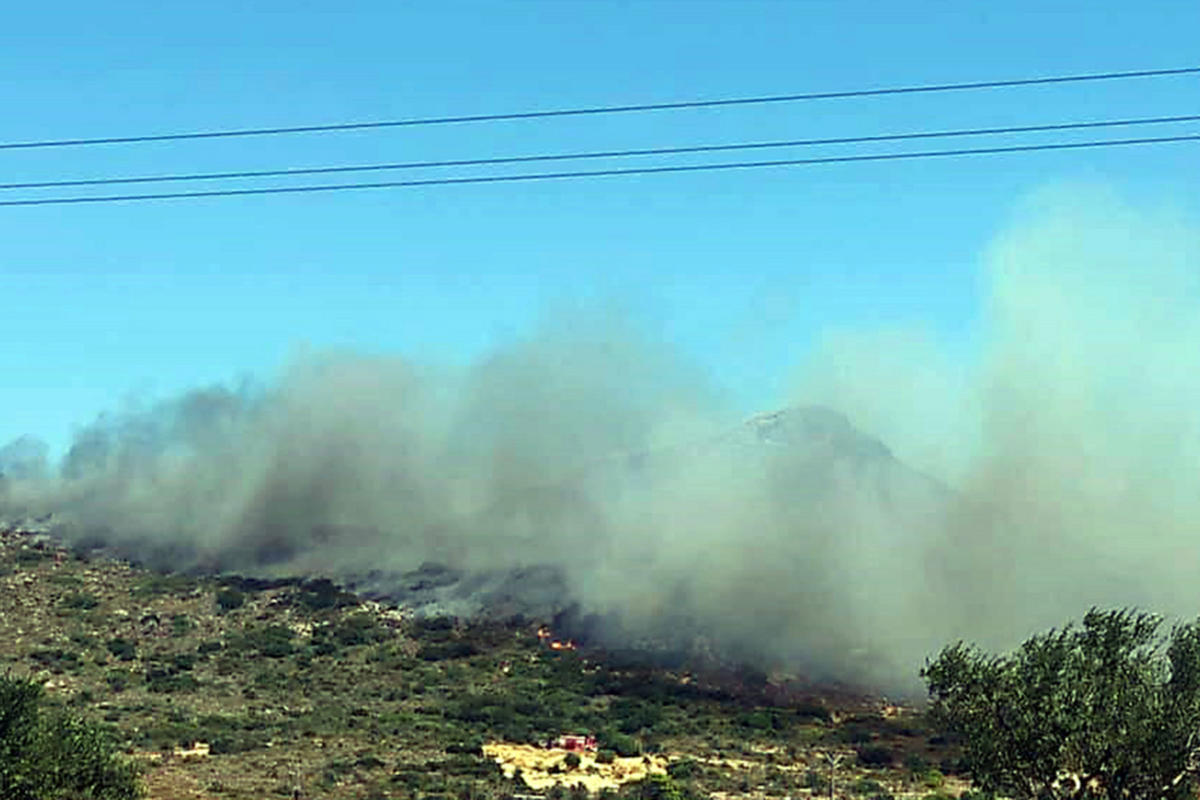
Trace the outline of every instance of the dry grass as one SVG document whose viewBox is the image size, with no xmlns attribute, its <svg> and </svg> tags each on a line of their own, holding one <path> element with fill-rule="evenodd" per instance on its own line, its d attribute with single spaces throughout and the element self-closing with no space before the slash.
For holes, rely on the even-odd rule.
<svg viewBox="0 0 1200 800">
<path fill-rule="evenodd" d="M 494 742 L 483 746 L 484 755 L 500 764 L 506 777 L 512 778 L 518 769 L 526 784 L 534 790 L 548 789 L 556 785 L 576 786 L 583 785 L 590 792 L 598 792 L 602 789 L 616 789 L 625 784 L 640 780 L 651 774 L 665 774 L 669 758 L 660 755 L 639 757 L 615 757 L 611 763 L 597 763 L 595 753 L 581 753 L 579 767 L 567 768 L 565 761 L 568 751 L 560 749 Z"/>
</svg>

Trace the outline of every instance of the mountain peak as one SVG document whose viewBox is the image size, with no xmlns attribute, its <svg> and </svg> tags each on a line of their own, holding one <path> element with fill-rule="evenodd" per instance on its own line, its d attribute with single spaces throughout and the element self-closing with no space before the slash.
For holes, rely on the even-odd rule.
<svg viewBox="0 0 1200 800">
<path fill-rule="evenodd" d="M 889 448 L 880 441 L 856 428 L 842 413 L 823 405 L 790 406 L 790 407 L 753 416 L 743 424 L 759 443 L 769 445 L 820 447 L 835 456 L 846 456 L 862 459 L 874 458 L 892 460 L 893 456 Z"/>
</svg>

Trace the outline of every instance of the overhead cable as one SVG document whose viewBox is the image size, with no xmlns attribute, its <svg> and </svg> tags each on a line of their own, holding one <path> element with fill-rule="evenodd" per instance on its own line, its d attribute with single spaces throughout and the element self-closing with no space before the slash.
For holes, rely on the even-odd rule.
<svg viewBox="0 0 1200 800">
<path fill-rule="evenodd" d="M 1200 115 L 1164 117 L 1017 126 L 862 136 L 635 149 L 465 159 L 281 169 L 237 171 L 7 183 L 0 185 L 0 190 L 60 188 L 90 186 L 276 177 L 472 166 L 490 166 L 521 163 L 688 154 L 911 140 L 1122 127 L 1200 121 Z"/>
<path fill-rule="evenodd" d="M 762 96 L 527 111 L 490 114 L 460 115 L 394 120 L 184 132 L 176 133 L 13 142 L 0 142 L 0 150 L 127 144 L 167 141 L 312 133 L 454 124 L 477 123 L 595 115 L 667 111 L 676 110 L 925 93 L 1006 88 L 1026 86 L 1174 76 L 1200 73 L 1200 67 L 1109 72 L 1017 79 L 936 84 Z"/>
<path fill-rule="evenodd" d="M 417 180 L 342 184 L 120 195 L 106 195 L 24 199 L 0 201 L 0 206 L 31 206 L 205 198 L 281 194 L 290 194 L 455 185 L 503 183 L 731 170 L 877 161 L 908 160 L 942 157 L 990 155 L 996 154 L 1158 144 L 1200 140 L 1200 134 L 1163 137 L 1022 145 L 1000 147 L 854 155 L 816 158 L 616 169 L 421 179 Z"/>
</svg>

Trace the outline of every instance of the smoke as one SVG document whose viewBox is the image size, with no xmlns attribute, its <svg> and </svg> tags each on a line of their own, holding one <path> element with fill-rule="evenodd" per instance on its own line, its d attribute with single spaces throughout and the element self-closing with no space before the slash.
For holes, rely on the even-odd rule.
<svg viewBox="0 0 1200 800">
<path fill-rule="evenodd" d="M 202 389 L 152 407 L 105 415 L 80 433 L 55 478 L 32 468 L 0 484 L 0 501 L 13 511 L 55 512 L 68 538 L 108 542 L 172 568 L 393 576 L 436 562 L 464 576 L 554 566 L 575 603 L 630 641 L 689 634 L 715 651 L 772 666 L 910 689 L 924 657 L 957 636 L 999 647 L 1080 614 L 1091 604 L 1132 605 L 1193 617 L 1200 574 L 1200 304 L 1198 231 L 1162 211 L 1143 213 L 1078 186 L 1038 195 L 981 259 L 987 301 L 978 354 L 968 360 L 920 330 L 832 330 L 798 369 L 789 414 L 741 423 L 716 382 L 646 328 L 608 314 L 567 315 L 463 368 L 345 352 L 299 353 L 272 382 Z"/>
<path fill-rule="evenodd" d="M 27 435 L 19 437 L 0 448 L 0 479 L 28 481 L 43 478 L 48 475 L 48 447 L 44 442 Z"/>
<path fill-rule="evenodd" d="M 947 638 L 959 636 L 994 646 L 1010 646 L 1033 631 L 1077 617 L 1090 605 L 1138 605 L 1161 613 L 1193 618 L 1200 610 L 1196 592 L 1200 574 L 1200 231 L 1169 209 L 1136 210 L 1097 186 L 1066 186 L 1040 192 L 1025 204 L 1012 226 L 992 243 L 983 258 L 986 301 L 982 358 L 959 366 L 918 330 L 831 335 L 823 352 L 797 381 L 805 395 L 839 407 L 894 446 L 901 459 L 946 479 L 957 491 L 937 537 L 929 539 L 924 577 L 929 608 L 920 622 Z"/>
</svg>

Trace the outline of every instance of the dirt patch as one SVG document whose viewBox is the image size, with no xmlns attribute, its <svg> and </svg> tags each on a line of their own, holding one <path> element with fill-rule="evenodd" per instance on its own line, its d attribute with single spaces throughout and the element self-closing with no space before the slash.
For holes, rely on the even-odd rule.
<svg viewBox="0 0 1200 800">
<path fill-rule="evenodd" d="M 564 763 L 569 751 L 562 749 L 500 743 L 490 743 L 483 746 L 483 754 L 500 764 L 506 777 L 512 777 L 519 768 L 526 783 L 534 790 L 550 788 L 557 784 L 567 786 L 584 785 L 590 793 L 606 788 L 617 789 L 623 784 L 643 779 L 648 775 L 666 773 L 667 759 L 661 756 L 649 756 L 624 758 L 618 757 L 611 763 L 597 763 L 594 752 L 580 754 L 580 765 L 569 770 Z"/>
</svg>

